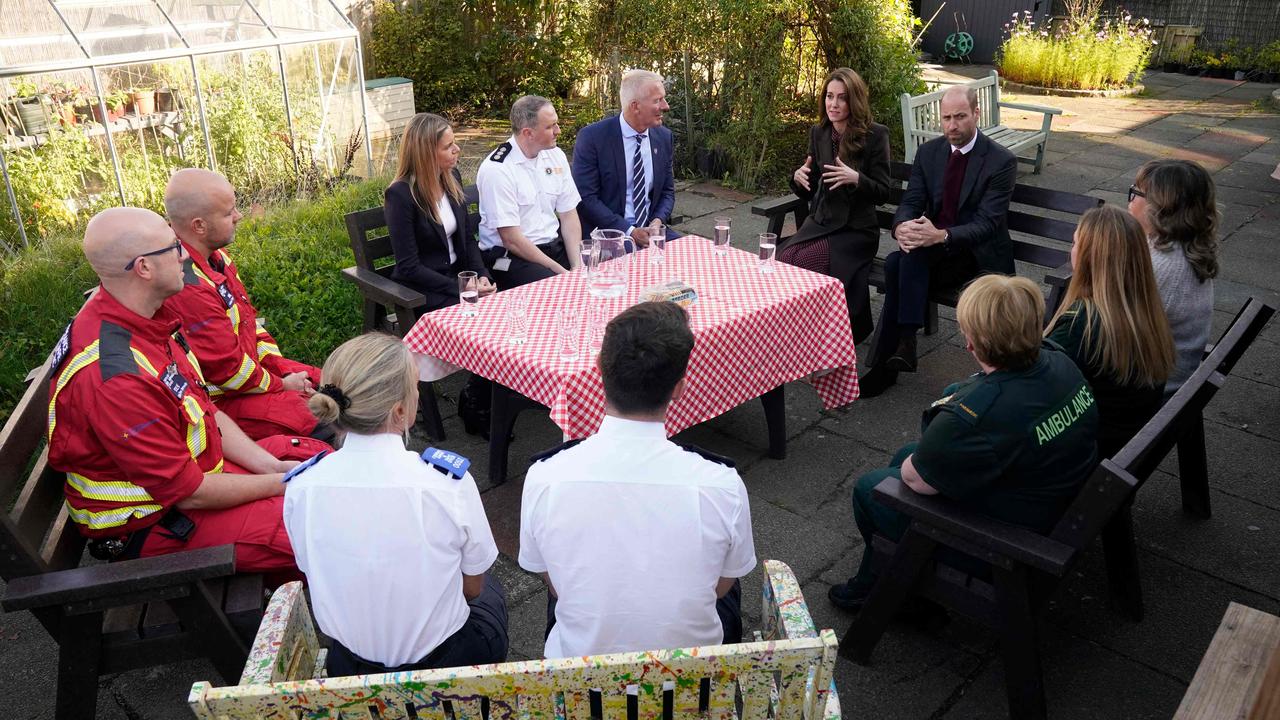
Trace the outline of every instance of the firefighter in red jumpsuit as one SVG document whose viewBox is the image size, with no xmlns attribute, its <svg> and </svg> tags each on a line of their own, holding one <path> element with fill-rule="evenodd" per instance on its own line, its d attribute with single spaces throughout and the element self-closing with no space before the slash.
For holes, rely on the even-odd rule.
<svg viewBox="0 0 1280 720">
<path fill-rule="evenodd" d="M 184 289 L 165 304 L 182 319 L 186 338 L 198 361 L 217 407 L 232 417 L 249 436 L 256 439 L 278 434 L 332 436 L 324 427 L 317 433 L 316 420 L 307 407 L 306 400 L 320 383 L 320 369 L 282 357 L 275 339 L 259 325 L 256 312 L 225 248 L 232 240 L 240 218 L 232 186 L 221 174 L 201 169 L 186 169 L 174 174 L 165 192 L 166 213 L 174 232 L 182 242 L 189 257 L 184 270 Z"/>
<path fill-rule="evenodd" d="M 329 447 L 316 439 L 278 436 L 255 443 L 214 405 L 204 390 L 199 366 L 190 355 L 176 315 L 163 306 L 165 299 L 182 289 L 184 250 L 163 219 L 146 209 L 115 208 L 96 215 L 86 228 L 84 250 L 102 285 L 67 328 L 54 351 L 55 374 L 50 387 L 49 422 L 49 463 L 66 474 L 65 497 L 69 513 L 98 556 L 112 559 L 153 556 L 176 551 L 234 543 L 238 571 L 273 573 L 279 580 L 298 575 L 292 549 L 282 521 L 283 475 L 298 461 Z"/>
</svg>

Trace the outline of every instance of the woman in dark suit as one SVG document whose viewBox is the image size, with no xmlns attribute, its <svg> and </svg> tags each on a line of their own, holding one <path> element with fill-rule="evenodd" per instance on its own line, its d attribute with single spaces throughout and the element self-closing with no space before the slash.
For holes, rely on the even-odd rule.
<svg viewBox="0 0 1280 720">
<path fill-rule="evenodd" d="M 463 199 L 460 176 L 456 168 L 460 151 L 454 140 L 454 134 L 447 121 L 434 113 L 418 113 L 411 120 L 402 139 L 395 178 L 384 194 L 384 211 L 395 258 L 392 279 L 423 294 L 428 301 L 419 314 L 459 303 L 457 273 L 470 269 L 478 274 L 480 295 L 487 295 L 496 289 L 482 261 Z"/>
<path fill-rule="evenodd" d="M 849 68 L 835 68 L 826 79 L 822 107 L 824 121 L 810 129 L 808 157 L 790 180 L 794 193 L 809 202 L 810 212 L 800 230 L 778 247 L 780 261 L 839 278 L 845 287 L 854 340 L 860 342 L 871 334 L 873 327 L 867 278 L 879 244 L 879 227 L 875 210 L 876 205 L 887 200 L 890 192 L 889 143 L 888 128 L 872 121 L 867 86 L 858 74 Z"/>
<path fill-rule="evenodd" d="M 497 288 L 483 262 L 468 217 L 456 164 L 460 153 L 450 126 L 442 117 L 429 113 L 418 113 L 411 119 L 401 143 L 396 176 L 384 194 L 384 211 L 395 258 L 392 279 L 423 294 L 426 300 L 418 315 L 459 303 L 458 272 L 469 270 L 477 272 L 480 296 L 494 292 Z M 472 374 L 459 395 L 458 408 L 466 432 L 488 438 L 490 387 L 487 380 Z"/>
</svg>

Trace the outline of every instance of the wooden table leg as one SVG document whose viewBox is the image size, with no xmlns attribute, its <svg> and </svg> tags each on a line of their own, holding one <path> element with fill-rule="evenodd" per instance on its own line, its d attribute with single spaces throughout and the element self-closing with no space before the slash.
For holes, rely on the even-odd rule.
<svg viewBox="0 0 1280 720">
<path fill-rule="evenodd" d="M 785 385 L 780 385 L 775 388 L 761 395 L 760 399 L 763 405 L 768 429 L 769 443 L 769 457 L 775 459 L 786 459 L 786 453 Z"/>
<path fill-rule="evenodd" d="M 491 382 L 492 391 L 491 398 L 489 452 L 489 477 L 491 485 L 500 484 L 506 480 L 508 468 L 508 453 L 511 434 L 517 417 L 523 410 L 542 407 L 542 405 L 496 382 Z"/>
</svg>

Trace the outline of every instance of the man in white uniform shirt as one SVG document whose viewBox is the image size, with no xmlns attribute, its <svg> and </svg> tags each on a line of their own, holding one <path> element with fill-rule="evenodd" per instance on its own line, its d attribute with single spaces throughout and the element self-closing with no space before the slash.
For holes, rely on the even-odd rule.
<svg viewBox="0 0 1280 720">
<path fill-rule="evenodd" d="M 522 496 L 519 563 L 527 570 L 541 574 L 549 589 L 547 658 L 740 642 L 742 632 L 739 579 L 756 565 L 747 492 L 731 461 L 668 441 L 664 424 L 667 408 L 686 388 L 685 374 L 694 341 L 684 309 L 670 302 L 645 302 L 627 309 L 607 325 L 599 358 L 606 399 L 606 416 L 597 435 L 538 455 L 527 474 Z"/>
<path fill-rule="evenodd" d="M 509 288 L 529 283 L 576 268 L 580 262 L 581 225 L 576 211 L 580 200 L 565 153 L 555 145 L 560 131 L 557 113 L 548 99 L 530 94 L 517 100 L 511 109 L 512 137 L 493 151 L 480 165 L 477 175 L 480 215 L 479 246 L 486 265 L 493 273 L 498 287 Z"/>
</svg>

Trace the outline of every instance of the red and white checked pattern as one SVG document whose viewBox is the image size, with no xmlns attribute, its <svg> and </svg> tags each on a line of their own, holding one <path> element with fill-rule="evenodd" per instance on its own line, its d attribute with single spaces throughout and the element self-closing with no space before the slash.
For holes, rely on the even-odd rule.
<svg viewBox="0 0 1280 720">
<path fill-rule="evenodd" d="M 631 255 L 627 297 L 603 301 L 588 294 L 585 273 L 565 273 L 523 287 L 529 297 L 527 341 L 522 345 L 508 344 L 503 292 L 480 299 L 475 317 L 463 317 L 457 305 L 423 315 L 403 340 L 412 351 L 467 368 L 549 407 L 551 419 L 572 439 L 595 433 L 605 413 L 601 377 L 589 348 L 589 307 L 605 302 L 609 318 L 636 302 L 642 289 L 672 279 L 684 280 L 698 292 L 698 303 L 689 309 L 695 344 L 689 366 L 687 390 L 668 412 L 667 429 L 669 435 L 718 415 L 773 388 L 823 369 L 832 371 L 811 381 L 826 408 L 840 407 L 859 397 L 855 352 L 843 287 L 837 279 L 777 262 L 774 274 L 759 273 L 756 255 L 730 247 L 723 256 L 714 256 L 711 241 L 694 235 L 667 243 L 665 264 L 651 265 L 647 249 Z M 560 358 L 556 324 L 557 308 L 578 307 L 579 353 L 575 359 Z"/>
</svg>

